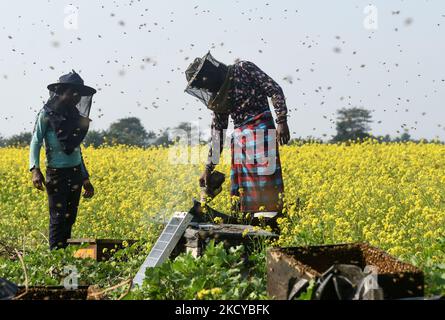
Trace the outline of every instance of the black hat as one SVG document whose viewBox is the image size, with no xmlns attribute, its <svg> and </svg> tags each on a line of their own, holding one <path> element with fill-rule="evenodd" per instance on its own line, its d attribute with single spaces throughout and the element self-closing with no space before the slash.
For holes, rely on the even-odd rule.
<svg viewBox="0 0 445 320">
<path fill-rule="evenodd" d="M 90 96 L 94 95 L 97 91 L 89 86 L 85 86 L 84 83 L 83 79 L 73 70 L 73 71 L 67 74 L 62 76 L 59 78 L 59 82 L 51 84 L 47 87 L 50 91 L 55 92 L 59 90 L 60 88 L 65 87 L 72 87 L 78 90 L 79 94 L 82 96 Z"/>
</svg>

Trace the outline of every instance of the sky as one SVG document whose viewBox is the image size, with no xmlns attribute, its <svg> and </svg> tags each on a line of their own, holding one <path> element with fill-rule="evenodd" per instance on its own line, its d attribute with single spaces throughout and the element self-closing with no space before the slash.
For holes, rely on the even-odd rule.
<svg viewBox="0 0 445 320">
<path fill-rule="evenodd" d="M 307 0 L 245 0 L 95 1 L 16 0 L 0 2 L 0 135 L 8 136 L 33 129 L 36 115 L 48 97 L 47 85 L 74 69 L 84 78 L 86 84 L 98 89 L 91 115 L 91 129 L 106 129 L 112 122 L 125 117 L 139 117 L 147 130 L 157 131 L 184 122 L 192 122 L 207 130 L 211 121 L 211 112 L 200 102 L 185 93 L 186 81 L 184 72 L 193 59 L 210 51 L 215 58 L 229 65 L 238 59 L 252 61 L 280 84 L 286 96 L 289 113 L 289 126 L 293 138 L 310 136 L 327 140 L 335 134 L 336 111 L 342 108 L 359 107 L 371 110 L 374 122 L 371 126 L 372 134 L 398 136 L 407 129 L 413 138 L 445 139 L 444 105 L 445 91 L 445 2 L 440 0 L 384 0 L 371 2 L 358 0 Z"/>
</svg>

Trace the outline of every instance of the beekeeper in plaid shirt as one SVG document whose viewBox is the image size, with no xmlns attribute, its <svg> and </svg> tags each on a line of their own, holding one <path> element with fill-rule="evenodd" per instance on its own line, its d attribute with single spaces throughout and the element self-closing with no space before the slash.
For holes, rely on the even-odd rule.
<svg viewBox="0 0 445 320">
<path fill-rule="evenodd" d="M 240 61 L 230 65 L 226 65 L 214 59 L 209 52 L 205 57 L 196 59 L 188 68 L 186 72 L 188 83 L 186 92 L 201 100 L 213 113 L 212 128 L 212 141 L 205 170 L 200 179 L 201 187 L 207 185 L 211 173 L 219 162 L 219 158 L 223 148 L 224 132 L 228 127 L 229 115 L 232 119 L 234 124 L 234 132 L 231 139 L 231 195 L 238 199 L 235 209 L 245 213 L 253 213 L 256 217 L 263 216 L 276 220 L 281 214 L 283 206 L 283 196 L 284 189 L 278 144 L 284 145 L 289 142 L 290 136 L 287 120 L 288 111 L 286 106 L 285 97 L 281 88 L 276 82 L 252 62 L 246 61 Z M 276 128 L 268 101 L 270 96 L 276 115 Z"/>
</svg>

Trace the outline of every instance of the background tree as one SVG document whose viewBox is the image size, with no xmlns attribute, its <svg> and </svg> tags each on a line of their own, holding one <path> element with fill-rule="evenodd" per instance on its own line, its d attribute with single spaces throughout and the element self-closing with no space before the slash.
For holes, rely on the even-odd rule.
<svg viewBox="0 0 445 320">
<path fill-rule="evenodd" d="M 84 140 L 83 144 L 87 147 L 92 146 L 97 148 L 105 143 L 105 138 L 108 132 L 101 130 L 102 131 L 90 130 L 87 134 Z"/>
<path fill-rule="evenodd" d="M 201 131 L 200 131 L 198 126 L 192 123 L 188 122 L 180 122 L 172 131 L 173 136 L 186 132 L 187 136 L 188 142 L 192 142 L 195 144 L 199 144 L 201 141 L 203 136 Z"/>
<path fill-rule="evenodd" d="M 5 143 L 6 146 L 10 146 L 23 147 L 29 146 L 30 143 L 32 138 L 32 134 L 28 132 L 22 132 L 22 133 L 15 135 L 11 136 L 11 137 L 6 139 L 4 143 Z"/>
<path fill-rule="evenodd" d="M 377 139 L 381 142 L 391 142 L 392 140 L 391 136 L 388 134 L 384 135 L 386 136 L 377 136 L 376 139 Z"/>
<path fill-rule="evenodd" d="M 394 141 L 399 142 L 403 142 L 412 141 L 411 136 L 407 130 L 401 135 L 402 136 L 396 138 L 395 140 L 394 138 Z"/>
<path fill-rule="evenodd" d="M 157 146 L 167 146 L 172 144 L 173 142 L 170 140 L 169 133 L 170 128 L 166 128 L 165 130 L 160 130 L 160 132 L 157 136 L 155 133 L 155 138 L 151 139 L 150 145 Z"/>
<path fill-rule="evenodd" d="M 370 136 L 369 132 L 370 130 L 369 124 L 372 123 L 371 111 L 361 108 L 354 107 L 349 109 L 344 108 L 337 111 L 338 115 L 336 128 L 337 132 L 336 136 L 333 137 L 332 142 L 338 142 L 350 140 L 361 140 Z"/>
<path fill-rule="evenodd" d="M 322 139 L 311 136 L 303 137 L 299 136 L 301 137 L 291 139 L 289 142 L 289 145 L 302 145 L 312 143 L 323 144 L 324 142 Z"/>
<path fill-rule="evenodd" d="M 138 146 L 142 147 L 148 145 L 148 141 L 150 137 L 149 133 L 145 129 L 142 124 L 139 118 L 133 117 L 121 119 L 116 122 L 111 124 L 106 134 L 107 142 L 111 144 L 121 144 L 133 146 Z"/>
</svg>

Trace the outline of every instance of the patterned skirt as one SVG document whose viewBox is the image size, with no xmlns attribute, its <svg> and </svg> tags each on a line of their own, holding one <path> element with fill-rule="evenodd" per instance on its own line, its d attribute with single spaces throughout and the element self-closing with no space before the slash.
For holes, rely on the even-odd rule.
<svg viewBox="0 0 445 320">
<path fill-rule="evenodd" d="M 240 211 L 245 213 L 273 211 L 274 212 L 281 212 L 282 208 L 282 199 L 281 195 L 284 189 L 281 166 L 274 122 L 270 111 L 267 111 L 254 117 L 235 129 L 231 141 L 231 196 L 239 196 L 239 207 Z"/>
</svg>

